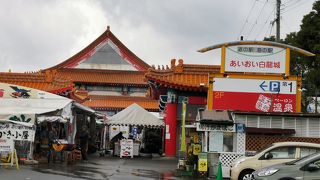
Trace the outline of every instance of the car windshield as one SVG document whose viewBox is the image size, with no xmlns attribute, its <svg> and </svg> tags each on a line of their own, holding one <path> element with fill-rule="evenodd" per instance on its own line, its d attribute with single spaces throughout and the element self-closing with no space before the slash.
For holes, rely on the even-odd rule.
<svg viewBox="0 0 320 180">
<path fill-rule="evenodd" d="M 313 153 L 315 154 L 311 154 L 307 156 L 303 157 L 299 159 L 298 159 L 288 162 L 284 163 L 287 165 L 293 165 L 298 164 L 306 160 L 307 159 L 311 158 L 317 155 L 319 155 L 319 153 Z"/>
</svg>

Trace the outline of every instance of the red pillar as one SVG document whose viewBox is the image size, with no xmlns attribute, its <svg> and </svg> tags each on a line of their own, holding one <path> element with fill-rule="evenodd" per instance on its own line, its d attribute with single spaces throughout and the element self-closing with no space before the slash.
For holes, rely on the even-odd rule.
<svg viewBox="0 0 320 180">
<path fill-rule="evenodd" d="M 165 120 L 166 128 L 169 128 L 169 133 L 167 129 L 166 129 L 165 148 L 165 155 L 171 157 L 176 156 L 176 130 L 177 122 L 176 118 L 177 110 L 177 104 L 175 103 L 167 103 L 166 106 L 166 115 Z M 170 140 L 169 138 L 170 135 Z"/>
</svg>

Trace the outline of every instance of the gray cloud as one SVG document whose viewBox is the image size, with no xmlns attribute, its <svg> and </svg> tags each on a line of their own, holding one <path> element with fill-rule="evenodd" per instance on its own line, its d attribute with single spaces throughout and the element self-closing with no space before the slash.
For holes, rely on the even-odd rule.
<svg viewBox="0 0 320 180">
<path fill-rule="evenodd" d="M 138 56 L 150 64 L 169 64 L 170 58 L 184 58 L 186 63 L 207 64 L 219 64 L 219 51 L 202 54 L 195 51 L 209 45 L 236 40 L 253 3 L 255 3 L 252 13 L 244 27 L 243 35 L 245 35 L 245 39 L 255 39 L 260 40 L 265 36 L 270 34 L 269 22 L 275 17 L 271 13 L 275 6 L 275 0 L 270 0 L 265 4 L 266 0 L 225 0 L 221 1 L 203 0 L 196 1 L 192 0 L 165 0 L 161 1 L 139 0 L 134 1 L 120 0 L 65 1 L 61 0 L 48 1 L 32 0 L 27 2 L 21 1 L 0 2 L 0 21 L 1 25 L 0 38 L 0 59 L 2 63 L 0 70 L 6 72 L 9 68 L 15 71 L 26 71 L 46 68 L 61 62 L 75 54 L 94 40 L 105 30 L 107 25 L 111 25 L 111 31 L 130 49 Z M 283 7 L 285 12 L 282 16 L 282 38 L 287 33 L 298 30 L 302 17 L 311 10 L 312 1 L 302 1 L 301 8 L 295 8 L 289 4 Z M 262 14 L 257 18 L 258 13 Z"/>
</svg>

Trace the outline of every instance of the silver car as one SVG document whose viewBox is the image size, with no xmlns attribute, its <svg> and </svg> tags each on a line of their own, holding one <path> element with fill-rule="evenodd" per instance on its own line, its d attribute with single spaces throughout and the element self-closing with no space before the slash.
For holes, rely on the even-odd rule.
<svg viewBox="0 0 320 180">
<path fill-rule="evenodd" d="M 256 180 L 310 180 L 319 180 L 320 178 L 320 153 L 316 153 L 311 155 L 310 155 L 300 159 L 285 163 L 271 166 L 258 170 L 253 173 L 253 178 Z"/>
</svg>

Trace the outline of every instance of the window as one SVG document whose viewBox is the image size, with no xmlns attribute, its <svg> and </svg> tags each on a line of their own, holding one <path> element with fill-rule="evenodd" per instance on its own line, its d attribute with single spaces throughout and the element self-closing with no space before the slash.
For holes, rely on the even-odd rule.
<svg viewBox="0 0 320 180">
<path fill-rule="evenodd" d="M 296 147 L 281 147 L 274 149 L 270 151 L 269 151 L 273 156 L 272 160 L 273 159 L 294 159 L 295 157 Z"/>
<path fill-rule="evenodd" d="M 233 133 L 231 132 L 224 132 L 223 135 L 223 151 L 226 152 L 233 152 Z"/>
<path fill-rule="evenodd" d="M 317 152 L 320 152 L 320 149 L 316 148 L 306 147 L 301 147 L 300 150 L 300 157 L 304 157 L 308 155 L 313 154 Z"/>
<path fill-rule="evenodd" d="M 316 160 L 316 161 L 312 163 L 316 165 L 320 168 L 320 160 Z"/>
</svg>

